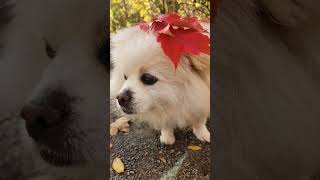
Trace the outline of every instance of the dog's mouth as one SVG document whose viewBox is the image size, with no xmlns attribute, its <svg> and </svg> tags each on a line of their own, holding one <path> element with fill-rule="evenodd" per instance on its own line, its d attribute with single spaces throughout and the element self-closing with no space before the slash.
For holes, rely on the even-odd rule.
<svg viewBox="0 0 320 180">
<path fill-rule="evenodd" d="M 55 148 L 50 148 L 44 145 L 39 145 L 39 153 L 42 159 L 49 164 L 50 164 L 57 167 L 62 167 L 79 166 L 86 163 L 86 161 L 84 157 L 81 152 L 78 152 L 74 150 L 72 150 L 68 148 L 59 147 Z"/>
<path fill-rule="evenodd" d="M 134 109 L 125 107 L 121 107 L 122 111 L 127 114 L 136 114 L 136 111 Z"/>
</svg>

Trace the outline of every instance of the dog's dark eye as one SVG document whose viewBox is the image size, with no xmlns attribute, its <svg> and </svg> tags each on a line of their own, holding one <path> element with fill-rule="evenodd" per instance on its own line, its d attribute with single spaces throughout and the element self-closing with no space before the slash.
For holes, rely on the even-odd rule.
<svg viewBox="0 0 320 180">
<path fill-rule="evenodd" d="M 143 75 L 142 73 L 141 80 L 145 85 L 151 85 L 155 84 L 158 80 L 156 77 L 150 74 L 146 73 L 144 73 Z"/>
<path fill-rule="evenodd" d="M 43 39 L 45 43 L 45 48 L 47 56 L 52 59 L 56 57 L 56 53 L 58 53 L 56 51 L 50 44 L 46 39 Z"/>
<path fill-rule="evenodd" d="M 127 80 L 127 77 L 124 73 L 124 79 Z"/>
</svg>

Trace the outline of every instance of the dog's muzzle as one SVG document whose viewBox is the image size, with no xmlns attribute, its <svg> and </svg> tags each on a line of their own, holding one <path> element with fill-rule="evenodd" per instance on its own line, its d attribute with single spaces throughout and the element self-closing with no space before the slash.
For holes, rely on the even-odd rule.
<svg viewBox="0 0 320 180">
<path fill-rule="evenodd" d="M 43 92 L 44 96 L 38 98 L 28 102 L 26 105 L 24 105 L 20 113 L 21 117 L 25 120 L 25 124 L 29 135 L 37 142 L 42 143 L 42 142 L 46 143 L 50 143 L 53 139 L 57 139 L 58 135 L 63 134 L 66 122 L 71 120 L 72 110 L 71 105 L 75 99 L 71 97 L 66 93 L 62 90 L 55 90 L 53 91 L 47 91 Z"/>
<path fill-rule="evenodd" d="M 78 148 L 75 144 L 78 144 L 83 137 L 74 132 L 72 126 L 73 116 L 71 105 L 74 99 L 64 92 L 62 91 L 55 91 L 53 92 L 46 92 L 44 97 L 29 102 L 23 107 L 20 113 L 21 116 L 24 120 L 26 129 L 29 135 L 34 141 L 39 150 L 39 152 L 42 158 L 49 163 L 56 166 L 69 166 L 85 162 L 85 159 Z"/>
<path fill-rule="evenodd" d="M 120 106 L 124 113 L 128 114 L 132 114 L 134 113 L 133 106 L 133 93 L 132 91 L 128 89 L 129 90 L 125 90 L 116 97 Z"/>
<path fill-rule="evenodd" d="M 29 135 L 36 141 L 40 140 L 41 137 L 43 137 L 47 130 L 54 126 L 62 121 L 62 116 L 60 112 L 52 108 L 48 107 L 44 107 L 39 105 L 35 105 L 30 103 L 24 106 L 21 111 L 21 116 L 25 121 L 26 128 Z"/>
</svg>

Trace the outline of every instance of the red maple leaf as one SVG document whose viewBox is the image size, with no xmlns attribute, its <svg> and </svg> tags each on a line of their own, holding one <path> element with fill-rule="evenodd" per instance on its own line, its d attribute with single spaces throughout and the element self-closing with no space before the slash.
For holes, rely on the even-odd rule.
<svg viewBox="0 0 320 180">
<path fill-rule="evenodd" d="M 175 21 L 173 21 L 170 23 L 168 23 L 172 26 L 175 26 L 184 28 L 198 30 L 196 31 L 202 32 L 206 32 L 205 28 L 204 30 L 203 28 L 200 24 L 198 18 L 192 17 L 186 17 Z"/>
<path fill-rule="evenodd" d="M 150 23 L 143 21 L 139 23 L 140 29 L 145 30 L 143 31 L 148 31 L 150 27 L 149 26 Z"/>
<path fill-rule="evenodd" d="M 161 43 L 161 46 L 165 54 L 171 59 L 174 64 L 174 65 L 176 69 L 178 65 L 182 54 L 198 55 L 198 54 L 202 53 L 206 54 L 210 54 L 210 47 L 209 45 L 210 41 L 209 37 L 191 29 L 187 30 L 181 28 L 177 29 L 171 29 L 171 31 L 174 36 L 172 36 L 165 34 L 160 33 L 156 40 Z"/>
<path fill-rule="evenodd" d="M 206 18 L 203 19 L 201 19 L 200 22 L 207 23 L 211 22 Z"/>
<path fill-rule="evenodd" d="M 200 25 L 199 20 L 198 18 L 194 17 L 181 17 L 176 14 L 170 13 L 168 14 L 162 15 L 157 18 L 153 18 L 152 23 L 153 21 L 154 25 L 153 27 L 155 32 L 157 32 L 169 24 L 169 25 L 173 27 L 174 26 L 184 28 L 192 29 L 196 30 L 200 32 L 206 32 L 206 30 Z"/>
<path fill-rule="evenodd" d="M 164 52 L 171 60 L 174 64 L 176 69 L 180 61 L 181 54 L 197 55 L 201 53 L 210 54 L 210 38 L 203 34 L 208 32 L 201 26 L 199 18 L 193 17 L 181 17 L 176 14 L 170 13 L 168 14 L 162 15 L 157 18 L 153 18 L 151 22 L 143 22 L 139 24 L 141 29 L 145 31 L 153 31 L 157 37 L 157 41 L 160 43 L 162 48 Z"/>
</svg>

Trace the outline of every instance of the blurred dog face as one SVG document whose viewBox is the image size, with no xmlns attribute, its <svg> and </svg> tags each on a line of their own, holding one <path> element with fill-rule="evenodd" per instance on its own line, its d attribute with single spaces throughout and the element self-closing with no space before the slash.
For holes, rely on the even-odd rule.
<svg viewBox="0 0 320 180">
<path fill-rule="evenodd" d="M 16 5 L 16 16 L 9 28 L 9 32 L 5 51 L 4 60 L 16 65 L 16 72 L 15 76 L 19 76 L 20 90 L 27 100 L 21 111 L 21 115 L 25 121 L 25 126 L 23 132 L 27 132 L 31 138 L 27 140 L 33 148 L 34 156 L 42 165 L 38 167 L 72 167 L 87 164 L 91 162 L 98 164 L 98 160 L 104 161 L 106 157 L 105 149 L 106 129 L 106 84 L 108 80 L 109 62 L 107 58 L 108 44 L 106 34 L 106 3 L 102 1 L 87 1 L 83 0 L 71 1 L 47 1 L 33 0 L 31 1 L 18 1 Z"/>
<path fill-rule="evenodd" d="M 320 40 L 318 35 L 320 30 L 319 21 L 320 1 L 312 0 L 262 0 L 258 1 L 252 0 L 245 1 L 239 0 L 225 0 L 221 4 L 214 26 L 217 39 L 216 48 L 216 55 L 215 72 L 217 79 L 215 86 L 217 91 L 215 111 L 222 116 L 215 122 L 216 136 L 216 162 L 217 166 L 215 178 L 222 179 L 312 179 L 311 176 L 319 174 L 319 158 L 313 158 L 319 156 L 320 144 L 318 140 L 319 136 L 319 130 L 312 127 L 319 127 L 319 110 L 317 109 L 320 99 L 318 91 L 320 70 L 318 61 L 320 56 L 319 45 Z M 287 147 L 294 149 L 294 153 L 288 153 Z M 241 167 L 231 173 L 230 168 Z M 296 131 L 302 127 L 304 127 L 304 131 Z"/>
<path fill-rule="evenodd" d="M 207 91 L 209 87 L 209 56 L 188 57 L 186 56 L 182 57 L 181 62 L 176 71 L 173 64 L 170 60 L 163 52 L 154 35 L 144 32 L 137 27 L 133 27 L 119 32 L 112 38 L 112 48 L 111 52 L 114 65 L 111 80 L 111 96 L 115 96 L 118 100 L 119 107 L 127 114 L 146 115 L 152 113 L 167 113 L 181 106 L 184 101 L 185 96 L 199 98 L 195 101 L 206 102 L 209 100 L 202 100 L 203 97 L 197 96 L 195 92 L 209 95 Z"/>
</svg>

